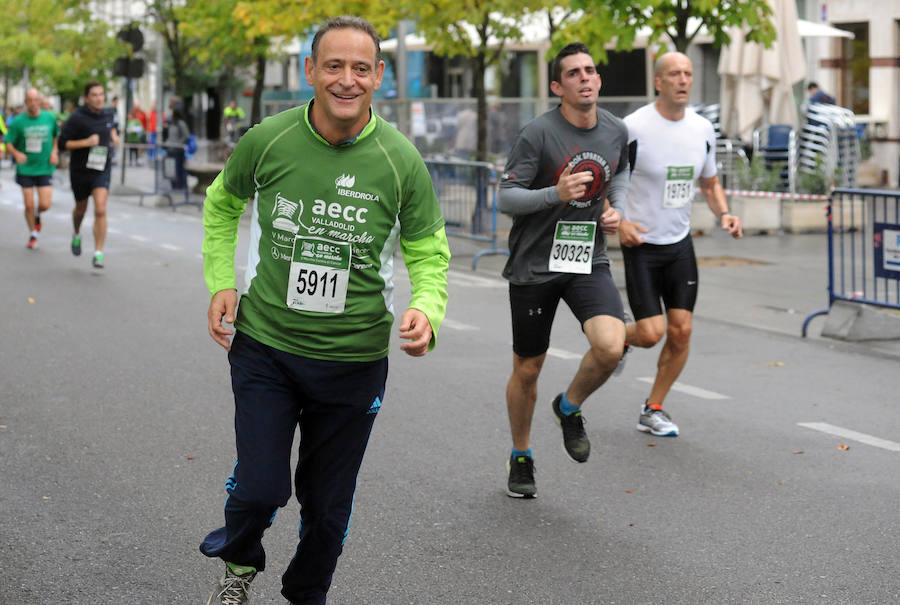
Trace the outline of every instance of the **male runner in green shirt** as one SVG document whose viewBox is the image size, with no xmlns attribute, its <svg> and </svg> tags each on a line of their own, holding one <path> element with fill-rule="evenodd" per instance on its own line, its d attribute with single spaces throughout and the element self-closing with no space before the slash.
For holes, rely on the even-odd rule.
<svg viewBox="0 0 900 605">
<path fill-rule="evenodd" d="M 304 71 L 315 92 L 312 102 L 266 119 L 242 137 L 222 172 L 208 190 L 204 210 L 204 271 L 212 297 L 208 314 L 210 336 L 229 351 L 234 396 L 237 463 L 226 485 L 225 526 L 210 533 L 199 547 L 205 555 L 224 559 L 227 569 L 206 604 L 247 603 L 249 582 L 266 566 L 261 536 L 291 494 L 291 451 L 295 430 L 300 427 L 299 461 L 295 476 L 296 494 L 301 506 L 300 539 L 295 556 L 282 577 L 282 593 L 292 604 L 323 604 L 347 533 L 357 476 L 373 423 L 384 397 L 393 304 L 393 252 L 399 243 L 412 282 L 412 299 L 400 322 L 401 349 L 411 356 L 423 356 L 433 345 L 446 308 L 446 275 L 450 253 L 440 212 L 426 165 L 408 140 L 371 110 L 372 93 L 381 85 L 384 67 L 375 30 L 362 18 L 340 17 L 326 21 L 316 35 Z M 246 284 L 237 307 L 234 260 L 238 222 L 249 198 L 255 196 Z M 236 325 L 234 334 L 222 321 Z"/>
<path fill-rule="evenodd" d="M 55 116 L 50 112 L 41 110 L 41 95 L 36 89 L 32 88 L 26 92 L 25 99 L 26 110 L 14 119 L 5 138 L 8 150 L 16 164 L 16 182 L 22 187 L 26 221 L 30 234 L 27 246 L 30 250 L 37 248 L 37 234 L 41 230 L 40 213 L 50 209 L 52 199 L 52 176 L 58 161 L 58 142 L 59 128 Z M 36 187 L 38 195 L 38 206 L 36 211 L 34 203 L 34 192 Z"/>
</svg>

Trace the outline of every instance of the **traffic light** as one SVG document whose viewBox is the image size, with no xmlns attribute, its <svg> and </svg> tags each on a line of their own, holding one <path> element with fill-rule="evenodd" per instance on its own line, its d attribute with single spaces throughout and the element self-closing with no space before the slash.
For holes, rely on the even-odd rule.
<svg viewBox="0 0 900 605">
<path fill-rule="evenodd" d="M 133 57 L 133 54 L 138 52 L 143 48 L 144 40 L 143 34 L 135 24 L 131 24 L 118 31 L 117 38 L 128 44 L 132 47 L 132 56 L 126 55 L 116 59 L 114 65 L 114 75 L 134 79 L 142 77 L 144 70 L 144 59 Z"/>
</svg>

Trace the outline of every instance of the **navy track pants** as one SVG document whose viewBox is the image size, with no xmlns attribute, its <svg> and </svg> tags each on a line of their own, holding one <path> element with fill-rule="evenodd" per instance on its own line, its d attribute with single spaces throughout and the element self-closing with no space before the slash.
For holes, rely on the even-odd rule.
<svg viewBox="0 0 900 605">
<path fill-rule="evenodd" d="M 276 509 L 287 504 L 291 494 L 291 452 L 295 429 L 300 427 L 299 460 L 294 478 L 297 498 L 301 506 L 299 540 L 296 553 L 282 577 L 282 594 L 294 604 L 323 605 L 348 532 L 357 477 L 374 421 L 383 399 L 388 366 L 387 357 L 373 362 L 337 362 L 305 358 L 277 350 L 237 331 L 229 355 L 234 396 L 237 462 L 226 484 L 225 526 L 210 532 L 199 547 L 203 554 L 262 571 L 267 563 L 261 537 L 274 520 Z"/>
</svg>

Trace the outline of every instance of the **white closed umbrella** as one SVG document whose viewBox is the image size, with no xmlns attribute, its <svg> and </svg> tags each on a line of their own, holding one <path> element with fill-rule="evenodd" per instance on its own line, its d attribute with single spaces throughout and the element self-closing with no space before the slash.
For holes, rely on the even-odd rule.
<svg viewBox="0 0 900 605">
<path fill-rule="evenodd" d="M 731 32 L 731 42 L 721 53 L 718 71 L 721 76 L 720 127 L 727 136 L 747 141 L 751 139 L 753 130 L 767 124 L 787 124 L 796 127 L 798 122 L 796 104 L 793 94 L 793 85 L 806 77 L 804 53 L 798 30 L 796 7 L 793 0 L 767 0 L 773 11 L 772 21 L 776 32 L 776 39 L 768 49 L 759 44 L 745 41 L 745 31 L 737 28 Z"/>
</svg>

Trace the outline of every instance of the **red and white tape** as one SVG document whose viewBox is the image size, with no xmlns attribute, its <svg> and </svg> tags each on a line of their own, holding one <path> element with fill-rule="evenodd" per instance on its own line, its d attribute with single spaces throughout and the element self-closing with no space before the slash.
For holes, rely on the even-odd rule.
<svg viewBox="0 0 900 605">
<path fill-rule="evenodd" d="M 724 193 L 729 196 L 735 195 L 749 197 L 779 198 L 781 199 L 804 200 L 827 201 L 830 199 L 828 195 L 814 194 L 803 194 L 784 192 L 770 192 L 747 190 L 739 190 L 725 189 Z"/>
</svg>

